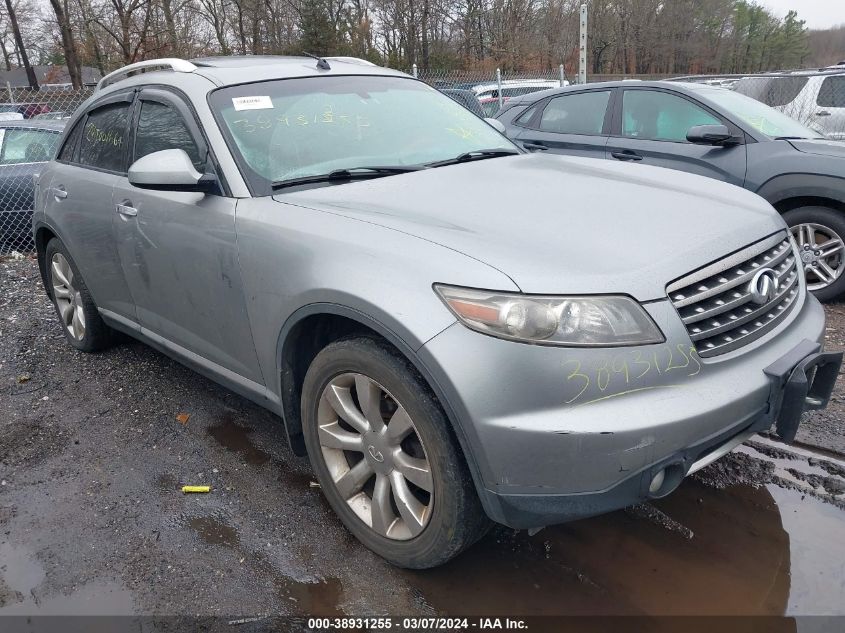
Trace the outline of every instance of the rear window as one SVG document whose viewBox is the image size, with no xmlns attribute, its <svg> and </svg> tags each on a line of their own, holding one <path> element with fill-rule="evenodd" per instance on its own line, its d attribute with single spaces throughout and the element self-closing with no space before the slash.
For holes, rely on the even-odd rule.
<svg viewBox="0 0 845 633">
<path fill-rule="evenodd" d="M 589 92 L 568 94 L 553 98 L 549 101 L 542 114 L 539 126 L 542 131 L 555 133 L 585 135 L 601 135 L 606 111 L 611 93 L 610 91 L 591 91 Z"/>
<path fill-rule="evenodd" d="M 805 76 L 796 76 L 794 77 L 750 77 L 742 79 L 736 84 L 735 91 L 772 107 L 785 106 L 793 101 L 807 84 L 809 78 Z"/>
<path fill-rule="evenodd" d="M 826 78 L 822 84 L 818 95 L 817 104 L 822 107 L 845 108 L 845 76 L 835 76 Z"/>
</svg>

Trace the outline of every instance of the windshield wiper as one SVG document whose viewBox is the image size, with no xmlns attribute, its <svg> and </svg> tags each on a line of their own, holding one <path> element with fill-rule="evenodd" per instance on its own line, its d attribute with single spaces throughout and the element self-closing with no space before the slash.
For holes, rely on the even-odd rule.
<svg viewBox="0 0 845 633">
<path fill-rule="evenodd" d="M 777 136 L 779 137 L 774 137 L 774 140 L 809 140 L 808 137 L 794 136 Z"/>
<path fill-rule="evenodd" d="M 427 167 L 437 167 L 456 164 L 475 160 L 521 154 L 516 150 L 499 148 L 497 149 L 487 149 L 475 150 L 463 153 L 453 158 L 434 162 L 426 163 Z"/>
<path fill-rule="evenodd" d="M 323 182 L 349 180 L 374 178 L 417 171 L 426 168 L 419 165 L 410 165 L 406 166 L 366 166 L 350 168 L 337 169 L 327 173 L 279 180 L 271 183 L 272 189 L 278 189 L 300 185 Z"/>
</svg>

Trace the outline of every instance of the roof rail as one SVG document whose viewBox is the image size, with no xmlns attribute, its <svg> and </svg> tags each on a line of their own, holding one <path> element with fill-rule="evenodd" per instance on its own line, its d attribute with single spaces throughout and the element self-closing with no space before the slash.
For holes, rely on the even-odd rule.
<svg viewBox="0 0 845 633">
<path fill-rule="evenodd" d="M 163 69 L 167 69 L 177 72 L 189 73 L 194 71 L 198 68 L 192 63 L 183 59 L 173 58 L 160 58 L 162 59 L 147 60 L 130 64 L 112 72 L 103 77 L 97 84 L 96 90 L 102 89 L 109 85 L 129 76 L 133 73 L 155 68 Z"/>
<path fill-rule="evenodd" d="M 341 62 L 354 63 L 361 65 L 372 66 L 377 66 L 374 63 L 364 59 L 348 56 L 330 56 L 328 57 L 324 57 L 324 59 L 332 61 L 337 61 Z"/>
</svg>

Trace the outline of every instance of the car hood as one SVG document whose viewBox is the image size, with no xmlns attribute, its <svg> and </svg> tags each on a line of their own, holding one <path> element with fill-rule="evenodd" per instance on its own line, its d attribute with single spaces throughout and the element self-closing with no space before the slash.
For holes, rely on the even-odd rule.
<svg viewBox="0 0 845 633">
<path fill-rule="evenodd" d="M 685 173 L 639 165 L 623 165 L 608 161 L 539 154 L 530 154 L 471 162 L 372 180 L 276 194 L 277 201 L 334 213 L 405 233 L 478 259 L 508 275 L 524 293 L 627 293 L 641 300 L 664 298 L 666 283 L 785 227 L 783 221 L 765 200 L 740 188 Z M 432 279 L 447 284 L 450 279 Z"/>
<path fill-rule="evenodd" d="M 790 144 L 800 152 L 818 155 L 845 158 L 845 142 L 826 139 L 805 139 L 801 140 L 789 140 Z"/>
</svg>

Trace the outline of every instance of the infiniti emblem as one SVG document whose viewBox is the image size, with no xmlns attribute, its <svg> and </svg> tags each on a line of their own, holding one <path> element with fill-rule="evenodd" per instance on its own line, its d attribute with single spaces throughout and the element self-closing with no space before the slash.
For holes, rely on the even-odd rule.
<svg viewBox="0 0 845 633">
<path fill-rule="evenodd" d="M 384 455 L 372 445 L 367 448 L 368 453 L 374 460 L 380 463 L 384 461 Z"/>
<path fill-rule="evenodd" d="M 757 304 L 762 305 L 773 300 L 777 294 L 779 281 L 775 271 L 769 268 L 764 268 L 756 272 L 749 284 L 748 289 L 752 301 Z"/>
</svg>

